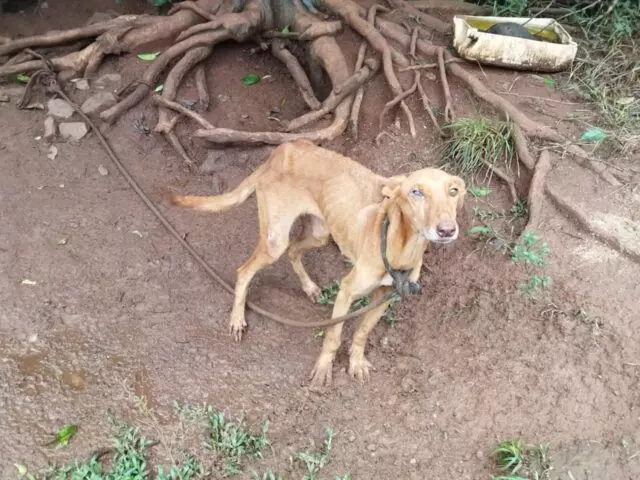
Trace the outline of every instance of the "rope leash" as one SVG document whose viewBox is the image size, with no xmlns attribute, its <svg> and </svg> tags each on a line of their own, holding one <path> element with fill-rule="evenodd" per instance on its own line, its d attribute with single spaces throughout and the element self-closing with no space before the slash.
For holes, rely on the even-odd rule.
<svg viewBox="0 0 640 480">
<path fill-rule="evenodd" d="M 212 278 L 224 288 L 231 296 L 235 294 L 234 288 L 203 258 L 197 252 L 183 237 L 149 198 L 130 174 L 111 147 L 106 138 L 91 119 L 69 98 L 57 82 L 56 76 L 49 61 L 42 54 L 35 54 L 43 60 L 47 68 L 38 71 L 33 74 L 22 98 L 18 104 L 18 108 L 24 108 L 31 95 L 32 88 L 37 83 L 45 87 L 47 91 L 57 94 L 70 104 L 73 108 L 95 133 L 110 159 L 122 176 L 147 207 L 167 230 L 185 249 L 204 270 Z M 363 315 L 390 300 L 396 295 L 417 294 L 420 290 L 419 284 L 407 280 L 412 270 L 394 270 L 390 267 L 386 254 L 387 235 L 389 223 L 386 216 L 381 231 L 381 252 L 385 268 L 393 280 L 393 288 L 382 297 L 362 308 L 342 316 L 326 320 L 311 322 L 304 322 L 288 319 L 272 313 L 250 301 L 246 302 L 247 307 L 259 315 L 281 324 L 294 327 L 317 328 L 332 326 Z"/>
</svg>

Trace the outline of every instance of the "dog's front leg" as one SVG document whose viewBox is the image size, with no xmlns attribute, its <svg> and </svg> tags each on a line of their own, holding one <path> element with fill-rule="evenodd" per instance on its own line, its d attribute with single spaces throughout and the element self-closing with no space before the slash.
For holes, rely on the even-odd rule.
<svg viewBox="0 0 640 480">
<path fill-rule="evenodd" d="M 362 382 L 369 379 L 369 371 L 372 366 L 365 356 L 365 349 L 368 337 L 371 332 L 391 302 L 387 301 L 369 312 L 364 316 L 358 325 L 354 333 L 350 350 L 349 374 L 355 378 Z M 391 287 L 381 287 L 374 292 L 371 299 L 374 303 L 389 291 Z"/>
<path fill-rule="evenodd" d="M 332 379 L 332 365 L 341 342 L 341 337 L 343 322 L 326 328 L 322 349 L 311 374 L 311 382 L 310 386 L 312 390 L 318 390 L 325 386 L 330 386 Z M 341 282 L 341 287 L 335 302 L 331 318 L 335 318 L 347 314 L 352 303 L 355 298 L 353 292 L 353 285 L 357 275 L 354 268 Z"/>
</svg>

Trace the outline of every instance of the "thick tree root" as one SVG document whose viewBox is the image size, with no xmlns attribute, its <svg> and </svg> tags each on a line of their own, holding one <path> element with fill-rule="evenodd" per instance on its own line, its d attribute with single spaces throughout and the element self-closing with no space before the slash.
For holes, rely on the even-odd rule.
<svg viewBox="0 0 640 480">
<path fill-rule="evenodd" d="M 403 91 L 394 71 L 392 53 L 391 49 L 382 34 L 360 16 L 360 7 L 351 0 L 323 0 L 323 4 L 332 11 L 344 19 L 349 25 L 369 42 L 374 49 L 381 53 L 383 67 L 387 81 L 395 97 L 401 95 Z M 404 101 L 400 101 L 400 105 L 407 119 L 410 129 L 411 136 L 415 139 L 416 135 L 415 126 L 412 113 Z"/>
<path fill-rule="evenodd" d="M 350 115 L 349 124 L 349 129 L 354 140 L 357 141 L 358 139 L 359 114 L 364 96 L 364 87 L 360 86 L 357 91 L 354 99 Z M 367 48 L 367 41 L 361 43 L 358 53 L 355 66 L 354 73 L 360 70 L 364 64 Z"/>
<path fill-rule="evenodd" d="M 357 71 L 345 82 L 333 90 L 322 104 L 321 108 L 303 115 L 289 122 L 285 127 L 285 131 L 289 132 L 297 130 L 309 124 L 319 120 L 331 112 L 347 98 L 359 89 L 368 81 L 373 77 L 380 67 L 380 62 L 376 59 L 369 59 L 364 62 L 366 64 Z"/>
<path fill-rule="evenodd" d="M 529 186 L 529 191 L 527 200 L 528 210 L 528 221 L 519 238 L 520 241 L 526 232 L 536 230 L 540 224 L 540 220 L 544 198 L 545 186 L 546 178 L 552 167 L 550 151 L 543 149 L 535 166 L 533 176 Z"/>
<path fill-rule="evenodd" d="M 602 227 L 591 220 L 591 217 L 571 202 L 562 197 L 555 189 L 547 185 L 546 188 L 546 193 L 555 206 L 579 226 L 587 231 L 600 241 L 617 251 L 625 255 L 636 263 L 640 263 L 640 250 L 636 247 L 629 245 L 609 230 Z"/>
<path fill-rule="evenodd" d="M 201 110 L 205 111 L 209 109 L 210 99 L 208 90 L 206 74 L 206 70 L 203 63 L 201 61 L 197 66 L 195 72 L 195 77 L 196 89 L 198 96 L 198 102 Z"/>
<path fill-rule="evenodd" d="M 286 65 L 293 78 L 296 83 L 305 102 L 312 110 L 318 110 L 321 104 L 316 97 L 308 77 L 306 73 L 295 56 L 286 48 L 284 42 L 279 39 L 272 40 L 272 54 Z"/>
<path fill-rule="evenodd" d="M 404 0 L 388 0 L 388 2 L 392 7 L 403 11 L 409 15 L 415 18 L 429 29 L 434 30 L 440 33 L 450 33 L 452 29 L 451 24 L 442 21 L 419 10 Z"/>
</svg>

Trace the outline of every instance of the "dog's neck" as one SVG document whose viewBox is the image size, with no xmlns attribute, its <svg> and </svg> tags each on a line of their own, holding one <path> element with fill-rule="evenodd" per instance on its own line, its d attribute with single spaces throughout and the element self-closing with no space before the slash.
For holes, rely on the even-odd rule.
<svg viewBox="0 0 640 480">
<path fill-rule="evenodd" d="M 387 204 L 379 218 L 379 223 L 382 229 L 385 216 L 389 219 L 389 226 L 387 236 L 386 254 L 390 265 L 393 269 L 409 269 L 414 267 L 417 262 L 423 255 L 426 247 L 426 240 L 423 239 L 420 234 L 413 229 L 410 222 L 403 213 L 402 210 L 395 200 L 388 200 Z"/>
</svg>

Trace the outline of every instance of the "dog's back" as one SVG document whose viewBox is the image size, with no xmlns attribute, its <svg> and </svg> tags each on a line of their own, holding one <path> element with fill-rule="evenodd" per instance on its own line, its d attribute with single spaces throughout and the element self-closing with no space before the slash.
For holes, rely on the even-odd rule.
<svg viewBox="0 0 640 480">
<path fill-rule="evenodd" d="M 345 189 L 350 190 L 348 197 L 353 197 L 354 189 L 367 198 L 375 192 L 367 192 L 382 182 L 382 178 L 353 160 L 337 153 L 317 146 L 305 139 L 281 145 L 275 148 L 264 163 L 230 192 L 215 196 L 184 196 L 171 194 L 168 199 L 170 203 L 183 207 L 212 212 L 220 212 L 239 205 L 245 201 L 254 191 L 272 189 L 277 185 L 286 184 L 310 195 L 321 210 L 327 202 L 333 204 L 340 195 L 344 197 Z M 355 206 L 352 201 L 347 207 Z"/>
</svg>

